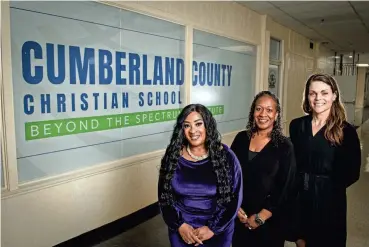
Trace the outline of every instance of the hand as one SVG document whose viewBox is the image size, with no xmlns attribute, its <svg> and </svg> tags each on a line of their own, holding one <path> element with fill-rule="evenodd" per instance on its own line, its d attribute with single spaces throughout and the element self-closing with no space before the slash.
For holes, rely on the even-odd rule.
<svg viewBox="0 0 369 247">
<path fill-rule="evenodd" d="M 301 239 L 298 239 L 296 242 L 296 247 L 305 247 L 306 245 L 306 244 L 305 240 Z"/>
<path fill-rule="evenodd" d="M 245 224 L 246 223 L 248 218 L 246 214 L 242 208 L 240 208 L 237 213 L 237 216 L 241 223 Z"/>
<path fill-rule="evenodd" d="M 183 223 L 179 228 L 178 230 L 181 237 L 182 237 L 183 241 L 187 243 L 188 244 L 192 244 L 197 243 L 202 244 L 202 241 L 198 239 L 198 237 L 194 234 L 194 230 L 192 226 L 188 225 L 187 223 Z"/>
<path fill-rule="evenodd" d="M 253 215 L 248 218 L 247 219 L 245 224 L 246 228 L 247 226 L 250 230 L 258 228 L 259 226 L 255 221 L 256 216 L 255 214 Z"/>
<path fill-rule="evenodd" d="M 194 234 L 198 237 L 199 240 L 204 241 L 209 239 L 213 237 L 214 235 L 214 233 L 210 230 L 208 226 L 203 226 L 194 230 Z M 195 244 L 195 246 L 198 246 L 198 244 Z"/>
</svg>

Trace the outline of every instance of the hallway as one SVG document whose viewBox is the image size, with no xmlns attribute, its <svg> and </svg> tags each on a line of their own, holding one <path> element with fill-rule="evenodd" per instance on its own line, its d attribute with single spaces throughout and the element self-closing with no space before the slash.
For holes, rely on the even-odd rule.
<svg viewBox="0 0 369 247">
<path fill-rule="evenodd" d="M 361 176 L 358 182 L 356 183 L 347 190 L 348 204 L 348 212 L 347 216 L 348 226 L 348 234 L 347 247 L 365 247 L 369 246 L 369 173 L 369 121 L 368 121 L 357 130 L 361 139 L 362 151 L 362 169 Z M 167 229 L 160 215 L 159 215 L 130 230 L 99 244 L 95 245 L 95 247 L 165 247 L 170 247 L 167 235 Z M 293 243 L 286 243 L 286 247 L 296 246 Z"/>
<path fill-rule="evenodd" d="M 348 221 L 348 238 L 347 247 L 364 247 L 369 246 L 369 196 L 368 198 L 369 192 L 369 121 L 366 121 L 358 130 L 360 137 L 362 149 L 362 160 L 361 175 L 359 181 L 353 185 L 347 190 L 348 206 L 347 223 Z"/>
</svg>

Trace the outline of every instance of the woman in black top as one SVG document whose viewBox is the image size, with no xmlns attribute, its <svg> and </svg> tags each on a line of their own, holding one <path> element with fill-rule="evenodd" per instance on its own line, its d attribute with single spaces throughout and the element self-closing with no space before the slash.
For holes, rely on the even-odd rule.
<svg viewBox="0 0 369 247">
<path fill-rule="evenodd" d="M 236 220 L 236 225 L 232 245 L 234 247 L 283 247 L 285 236 L 283 230 L 283 220 L 282 213 L 284 204 L 286 201 L 293 182 L 295 167 L 294 151 L 291 142 L 282 134 L 281 125 L 281 110 L 278 98 L 272 93 L 267 91 L 263 91 L 256 96 L 252 104 L 249 116 L 249 120 L 246 131 L 239 132 L 233 141 L 231 148 L 239 159 L 242 168 L 244 185 L 243 190 L 243 201 Z"/>
<path fill-rule="evenodd" d="M 346 188 L 359 179 L 361 159 L 360 143 L 355 128 L 346 122 L 346 116 L 344 108 L 341 102 L 337 83 L 333 77 L 323 74 L 315 74 L 308 79 L 305 88 L 303 103 L 303 111 L 309 115 L 292 120 L 290 124 L 290 135 L 295 149 L 299 186 L 299 200 L 301 216 L 300 227 L 300 237 L 306 241 L 307 247 L 319 247 L 323 246 L 342 247 L 346 246 Z"/>
</svg>

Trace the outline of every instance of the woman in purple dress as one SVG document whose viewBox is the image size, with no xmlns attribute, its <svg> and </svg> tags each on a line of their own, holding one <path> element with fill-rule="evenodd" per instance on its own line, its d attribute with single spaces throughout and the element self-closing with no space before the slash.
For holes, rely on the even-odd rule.
<svg viewBox="0 0 369 247">
<path fill-rule="evenodd" d="M 191 104 L 184 108 L 178 117 L 171 139 L 161 163 L 158 187 L 158 196 L 160 208 L 165 222 L 168 226 L 169 238 L 172 247 L 193 246 L 201 245 L 208 247 L 227 247 L 231 245 L 234 228 L 234 221 L 242 200 L 242 175 L 240 165 L 233 152 L 225 145 L 221 143 L 221 138 L 216 126 L 216 122 L 211 113 L 207 108 L 199 104 Z"/>
</svg>

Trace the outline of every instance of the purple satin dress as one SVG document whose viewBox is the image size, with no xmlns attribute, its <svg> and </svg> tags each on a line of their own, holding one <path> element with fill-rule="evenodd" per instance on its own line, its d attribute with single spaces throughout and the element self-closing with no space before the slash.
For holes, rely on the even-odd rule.
<svg viewBox="0 0 369 247">
<path fill-rule="evenodd" d="M 178 228 L 182 223 L 186 223 L 195 228 L 203 226 L 207 226 L 214 232 L 214 236 L 210 239 L 203 242 L 205 247 L 230 247 L 232 240 L 234 229 L 234 220 L 242 201 L 242 171 L 238 160 L 232 150 L 224 144 L 231 169 L 232 186 L 235 197 L 226 207 L 222 207 L 217 204 L 216 190 L 217 192 L 217 180 L 209 158 L 197 162 L 189 161 L 180 156 L 178 166 L 172 180 L 172 184 L 175 195 L 175 202 L 174 206 L 168 207 L 161 207 L 162 215 L 169 229 L 169 238 L 172 247 L 195 246 L 192 244 L 188 244 L 184 242 L 178 232 Z"/>
</svg>

